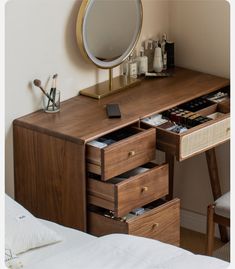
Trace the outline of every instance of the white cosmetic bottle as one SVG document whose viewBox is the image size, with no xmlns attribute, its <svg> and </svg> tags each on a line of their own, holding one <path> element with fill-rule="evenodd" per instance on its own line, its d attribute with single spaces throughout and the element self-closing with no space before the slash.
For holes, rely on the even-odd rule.
<svg viewBox="0 0 235 269">
<path fill-rule="evenodd" d="M 155 50 L 154 56 L 153 67 L 154 71 L 157 73 L 161 72 L 163 69 L 162 53 L 161 49 L 160 47 L 156 47 Z"/>
<path fill-rule="evenodd" d="M 144 47 L 141 47 L 140 51 L 140 55 L 137 59 L 138 67 L 138 75 L 140 75 L 144 74 L 148 72 L 148 57 L 144 55 Z"/>
</svg>

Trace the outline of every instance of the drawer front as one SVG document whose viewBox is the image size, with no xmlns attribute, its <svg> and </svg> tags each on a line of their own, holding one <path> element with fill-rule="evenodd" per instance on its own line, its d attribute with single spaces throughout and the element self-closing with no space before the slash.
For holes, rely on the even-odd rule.
<svg viewBox="0 0 235 269">
<path fill-rule="evenodd" d="M 126 222 L 122 222 L 114 219 L 109 218 L 94 212 L 88 211 L 88 233 L 89 233 L 95 236 L 103 236 L 108 234 L 117 233 L 121 233 L 128 234 L 128 225 Z"/>
<path fill-rule="evenodd" d="M 135 220 L 129 222 L 129 234 L 139 236 L 155 239 L 166 243 L 173 244 L 179 246 L 180 242 L 180 203 L 179 199 L 174 199 L 158 207 L 153 209 L 145 214 L 141 215 Z"/>
<path fill-rule="evenodd" d="M 150 169 L 150 170 L 127 179 L 122 182 L 115 184 L 108 183 L 93 179 L 89 178 L 88 181 L 88 202 L 91 204 L 115 211 L 114 212 L 115 217 L 120 217 L 125 215 L 133 209 L 142 206 L 160 198 L 168 194 L 168 163 L 160 166 L 154 165 L 156 166 Z"/>
<path fill-rule="evenodd" d="M 199 126 L 192 129 L 186 132 L 181 134 L 177 134 L 169 131 L 164 130 L 156 126 L 156 139 L 157 143 L 156 146 L 158 150 L 164 151 L 176 156 L 177 160 L 181 161 L 188 158 L 205 151 L 220 144 L 229 140 L 230 138 L 230 117 L 231 116 L 227 115 L 222 118 L 218 120 L 214 120 L 206 124 L 206 126 Z M 149 127 L 145 124 L 142 124 L 142 126 Z"/>
<path fill-rule="evenodd" d="M 87 170 L 96 174 L 101 175 L 101 179 L 104 181 L 123 173 L 150 161 L 155 158 L 156 138 L 156 131 L 153 127 L 152 129 L 146 130 L 113 144 L 102 149 L 95 149 L 94 147 L 88 146 L 87 153 Z"/>
<path fill-rule="evenodd" d="M 88 232 L 96 236 L 100 236 L 109 234 L 114 233 L 122 233 L 139 236 L 155 239 L 167 243 L 179 246 L 180 242 L 180 201 L 176 198 L 143 214 L 143 215 L 134 217 L 125 222 L 119 220 L 108 218 L 104 216 L 94 212 L 88 212 Z"/>
<path fill-rule="evenodd" d="M 188 134 L 182 136 L 180 146 L 180 159 L 184 159 L 189 157 L 204 150 L 214 147 L 219 144 L 226 141 L 230 138 L 230 117 L 229 117 L 210 125 L 203 128 Z"/>
</svg>

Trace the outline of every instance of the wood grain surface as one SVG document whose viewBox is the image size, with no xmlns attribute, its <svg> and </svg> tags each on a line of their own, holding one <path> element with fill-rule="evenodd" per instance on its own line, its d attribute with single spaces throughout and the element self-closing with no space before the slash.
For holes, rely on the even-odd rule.
<svg viewBox="0 0 235 269">
<path fill-rule="evenodd" d="M 85 168 L 84 147 L 74 143 L 14 125 L 14 161 L 15 183 L 15 199 L 37 217 L 53 221 L 66 226 L 86 231 L 86 198 L 85 193 L 86 189 L 85 178 Z"/>
<path fill-rule="evenodd" d="M 24 126 L 36 130 L 75 141 L 88 141 L 138 121 L 140 119 L 162 111 L 198 97 L 212 92 L 228 85 L 230 80 L 223 78 L 182 68 L 175 68 L 173 77 L 152 79 L 142 81 L 141 84 L 122 92 L 105 98 L 101 100 L 97 100 L 82 96 L 78 96 L 61 103 L 61 112 L 52 114 L 46 113 L 39 111 L 23 117 L 16 120 L 16 123 Z M 120 107 L 122 115 L 121 119 L 109 119 L 106 114 L 105 105 L 108 103 L 118 103 Z"/>
<path fill-rule="evenodd" d="M 117 217 L 121 217 L 129 213 L 133 208 L 137 208 L 163 197 L 168 194 L 168 165 L 166 164 L 159 166 L 155 164 L 150 170 L 132 177 L 121 182 L 115 184 L 108 181 L 104 182 L 90 178 L 88 178 L 88 202 L 94 205 L 114 211 L 114 215 Z"/>
<path fill-rule="evenodd" d="M 123 222 L 115 219 L 108 218 L 99 213 L 93 212 L 88 213 L 89 232 L 96 236 L 100 236 L 113 233 L 123 233 L 155 239 L 159 240 L 163 242 L 179 246 L 180 242 L 180 200 L 176 198 L 170 201 L 151 210 L 139 216 L 136 216 L 128 220 Z"/>
</svg>

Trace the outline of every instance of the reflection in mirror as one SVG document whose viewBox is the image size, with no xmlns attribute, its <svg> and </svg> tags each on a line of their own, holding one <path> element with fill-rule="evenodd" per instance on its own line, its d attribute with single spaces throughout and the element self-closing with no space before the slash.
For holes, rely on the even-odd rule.
<svg viewBox="0 0 235 269">
<path fill-rule="evenodd" d="M 126 51 L 133 42 L 134 41 L 139 30 L 138 26 L 139 22 L 139 15 L 136 11 L 137 8 L 136 1 L 130 0 L 123 1 L 111 0 L 99 0 L 93 2 L 89 7 L 86 14 L 84 21 L 84 40 L 87 51 L 88 50 L 89 54 L 100 60 L 108 61 L 112 61 L 122 56 Z"/>
</svg>

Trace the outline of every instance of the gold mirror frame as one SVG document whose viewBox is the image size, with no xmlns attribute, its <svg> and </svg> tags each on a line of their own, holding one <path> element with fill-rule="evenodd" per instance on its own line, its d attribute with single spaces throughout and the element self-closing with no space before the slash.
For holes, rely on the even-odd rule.
<svg viewBox="0 0 235 269">
<path fill-rule="evenodd" d="M 81 90 L 80 93 L 82 95 L 88 96 L 93 98 L 100 99 L 103 97 L 107 96 L 133 86 L 141 81 L 138 79 L 124 76 L 120 76 L 113 79 L 112 68 L 119 66 L 123 61 L 125 61 L 135 48 L 137 43 L 140 36 L 141 31 L 143 22 L 143 8 L 141 0 L 137 0 L 140 6 L 140 26 L 134 42 L 132 48 L 131 47 L 127 53 L 127 49 L 123 55 L 119 57 L 120 61 L 114 64 L 111 63 L 116 61 L 110 61 L 111 64 L 108 67 L 98 64 L 90 58 L 85 48 L 83 35 L 84 19 L 88 8 L 91 3 L 96 0 L 83 0 L 80 7 L 78 14 L 76 26 L 76 34 L 78 46 L 80 50 L 83 57 L 88 61 L 92 63 L 99 68 L 104 69 L 109 69 L 109 80 L 102 83 L 99 83 L 93 86 L 86 89 Z M 126 53 L 125 57 L 121 57 L 125 54 Z"/>
</svg>

